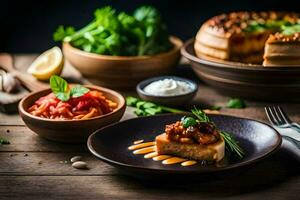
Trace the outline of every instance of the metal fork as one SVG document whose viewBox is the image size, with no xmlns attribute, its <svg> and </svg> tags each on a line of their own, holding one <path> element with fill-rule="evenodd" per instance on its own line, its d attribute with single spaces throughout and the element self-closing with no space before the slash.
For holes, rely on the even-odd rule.
<svg viewBox="0 0 300 200">
<path fill-rule="evenodd" d="M 270 107 L 265 107 L 265 110 L 268 118 L 272 125 L 276 126 L 280 128 L 290 128 L 295 130 L 298 132 L 300 132 L 300 125 L 295 122 L 292 122 L 290 119 L 280 106 L 268 106 Z"/>
</svg>

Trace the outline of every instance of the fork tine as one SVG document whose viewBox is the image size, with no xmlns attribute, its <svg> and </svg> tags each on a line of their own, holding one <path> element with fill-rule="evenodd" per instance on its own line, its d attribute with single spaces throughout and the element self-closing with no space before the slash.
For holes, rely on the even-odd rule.
<svg viewBox="0 0 300 200">
<path fill-rule="evenodd" d="M 277 106 L 277 108 L 279 112 L 282 116 L 283 120 L 287 123 L 291 123 L 291 122 L 290 118 L 289 118 L 284 110 L 279 106 Z"/>
<path fill-rule="evenodd" d="M 269 120 L 270 121 L 272 125 L 278 125 L 278 123 L 276 119 L 272 113 L 270 107 L 265 107 L 265 111 Z"/>
<path fill-rule="evenodd" d="M 273 106 L 272 105 L 271 110 L 273 110 L 273 116 L 274 114 L 276 118 L 280 125 L 285 124 L 287 123 L 285 121 L 282 117 L 282 116 L 275 106 Z"/>
</svg>

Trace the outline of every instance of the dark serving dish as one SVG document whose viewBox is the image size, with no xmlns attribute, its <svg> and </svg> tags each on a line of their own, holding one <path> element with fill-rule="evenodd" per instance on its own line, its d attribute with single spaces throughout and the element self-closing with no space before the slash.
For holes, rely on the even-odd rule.
<svg viewBox="0 0 300 200">
<path fill-rule="evenodd" d="M 175 106 L 182 105 L 193 99 L 197 92 L 198 86 L 195 82 L 188 79 L 174 76 L 158 76 L 160 77 L 155 77 L 147 79 L 141 82 L 136 86 L 136 90 L 140 98 L 144 100 L 153 102 L 158 103 L 164 105 Z M 188 93 L 179 95 L 169 96 L 159 96 L 150 94 L 144 91 L 144 88 L 149 84 L 155 81 L 162 80 L 164 79 L 171 79 L 179 81 L 183 81 L 187 83 L 191 86 L 192 90 Z"/>
<path fill-rule="evenodd" d="M 170 114 L 136 118 L 117 123 L 98 130 L 89 137 L 87 144 L 90 151 L 98 158 L 114 166 L 123 170 L 131 175 L 141 177 L 146 177 L 166 175 L 170 175 L 174 176 L 181 175 L 202 175 L 219 172 L 220 173 L 252 164 L 268 156 L 280 147 L 281 141 L 281 136 L 271 127 L 258 121 L 230 116 L 222 115 L 210 115 L 211 118 L 221 130 L 231 132 L 239 142 L 247 155 L 241 160 L 227 158 L 227 162 L 220 163 L 219 165 L 208 165 L 204 166 L 198 163 L 195 165 L 187 167 L 183 167 L 179 164 L 169 165 L 164 165 L 160 162 L 154 161 L 151 159 L 146 159 L 141 155 L 134 155 L 131 151 L 127 149 L 134 141 L 143 139 L 145 142 L 154 140 L 156 136 L 163 132 L 165 125 L 179 120 L 188 113 Z"/>
<path fill-rule="evenodd" d="M 229 96 L 237 97 L 260 100 L 279 101 L 300 101 L 300 62 L 298 66 L 266 67 L 258 65 L 235 62 L 212 58 L 204 55 L 199 58 L 195 55 L 194 48 L 194 40 L 190 38 L 184 45 L 181 50 L 181 54 L 190 61 L 192 68 L 200 79 L 212 86 L 222 93 Z"/>
</svg>

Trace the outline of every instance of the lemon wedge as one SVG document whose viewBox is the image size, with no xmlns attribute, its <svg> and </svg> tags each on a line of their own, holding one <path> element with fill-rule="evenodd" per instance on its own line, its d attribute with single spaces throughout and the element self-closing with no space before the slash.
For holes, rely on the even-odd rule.
<svg viewBox="0 0 300 200">
<path fill-rule="evenodd" d="M 32 64 L 30 66 L 27 71 L 27 72 L 35 77 L 40 80 L 49 80 L 52 75 L 60 75 L 61 72 L 63 68 L 64 62 L 64 60 L 62 52 L 60 48 L 58 47 L 54 47 L 46 51 L 36 58 Z"/>
</svg>

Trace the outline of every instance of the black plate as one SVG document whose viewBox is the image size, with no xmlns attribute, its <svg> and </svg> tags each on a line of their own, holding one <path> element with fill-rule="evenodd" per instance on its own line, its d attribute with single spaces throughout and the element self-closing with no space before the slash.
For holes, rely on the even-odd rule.
<svg viewBox="0 0 300 200">
<path fill-rule="evenodd" d="M 183 167 L 179 164 L 169 165 L 163 165 L 161 162 L 143 158 L 143 155 L 134 155 L 131 151 L 127 149 L 134 141 L 142 139 L 145 141 L 153 141 L 155 137 L 164 131 L 165 124 L 171 123 L 181 119 L 185 114 L 169 114 L 163 115 L 136 118 L 114 124 L 94 132 L 89 138 L 87 144 L 90 151 L 97 157 L 105 162 L 117 167 L 123 169 L 130 174 L 138 176 L 142 175 L 189 174 L 201 174 L 209 172 L 218 172 L 239 167 L 248 165 L 266 157 L 279 148 L 281 143 L 281 137 L 274 129 L 267 125 L 260 122 L 248 119 L 222 115 L 210 115 L 211 118 L 221 130 L 224 130 L 232 133 L 240 143 L 241 147 L 246 151 L 246 156 L 242 160 L 228 159 L 228 162 L 218 165 L 210 165 L 204 166 L 199 163 L 195 165 L 187 167 Z"/>
</svg>

